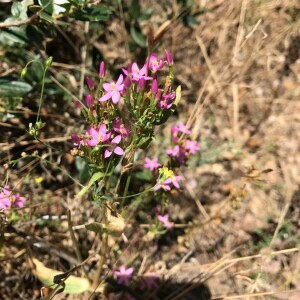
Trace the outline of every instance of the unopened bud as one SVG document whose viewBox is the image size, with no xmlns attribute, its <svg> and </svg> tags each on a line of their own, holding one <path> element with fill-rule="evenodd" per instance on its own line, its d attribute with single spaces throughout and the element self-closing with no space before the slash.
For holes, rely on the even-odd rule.
<svg viewBox="0 0 300 300">
<path fill-rule="evenodd" d="M 144 78 L 141 78 L 138 82 L 138 87 L 142 90 L 145 88 L 146 82 Z"/>
<path fill-rule="evenodd" d="M 100 78 L 104 78 L 105 76 L 105 70 L 106 72 L 105 68 L 105 64 L 104 61 L 101 61 L 99 68 L 99 74 Z"/>
<path fill-rule="evenodd" d="M 156 77 L 155 79 L 153 79 L 151 87 L 151 91 L 155 96 L 157 94 L 158 90 L 158 85 Z"/>
<path fill-rule="evenodd" d="M 86 103 L 87 106 L 90 107 L 93 105 L 93 98 L 91 94 L 87 94 L 85 99 Z"/>
<path fill-rule="evenodd" d="M 25 67 L 24 69 L 23 67 L 22 73 L 21 71 L 20 78 L 24 79 L 23 78 L 26 76 L 27 72 L 27 67 Z"/>
<path fill-rule="evenodd" d="M 126 88 L 130 87 L 131 83 L 131 81 L 129 77 L 127 75 L 124 81 L 124 85 Z"/>
<path fill-rule="evenodd" d="M 169 65 L 173 65 L 173 59 L 171 54 L 170 51 L 166 50 L 165 49 L 166 53 L 166 59 Z"/>
<path fill-rule="evenodd" d="M 48 58 L 45 63 L 45 65 L 47 68 L 51 66 L 53 61 L 53 57 L 52 56 L 48 57 Z"/>
<path fill-rule="evenodd" d="M 94 86 L 92 80 L 88 77 L 86 77 L 86 82 L 89 89 L 89 90 L 93 90 L 94 88 Z"/>
</svg>

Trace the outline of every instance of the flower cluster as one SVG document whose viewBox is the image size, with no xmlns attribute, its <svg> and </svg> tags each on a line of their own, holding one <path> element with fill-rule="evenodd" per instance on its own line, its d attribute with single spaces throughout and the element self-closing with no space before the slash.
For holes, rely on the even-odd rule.
<svg viewBox="0 0 300 300">
<path fill-rule="evenodd" d="M 5 209 L 14 208 L 20 208 L 24 207 L 24 201 L 25 203 L 27 199 L 24 197 L 20 196 L 20 194 L 18 193 L 14 194 L 11 190 L 8 184 L 1 189 L 0 198 L 0 209 L 7 210 Z"/>
<path fill-rule="evenodd" d="M 198 151 L 200 151 L 199 145 L 198 145 L 197 141 L 186 138 L 191 134 L 190 128 L 188 125 L 184 125 L 181 121 L 177 125 L 172 127 L 171 130 L 171 140 L 174 147 L 166 150 L 166 153 L 176 161 L 176 162 L 180 164 L 184 164 L 190 156 L 190 155 L 194 154 Z"/>
<path fill-rule="evenodd" d="M 75 148 L 73 153 L 87 158 L 95 165 L 104 171 L 108 165 L 108 158 L 112 158 L 110 165 L 111 169 L 116 166 L 120 157 L 133 152 L 138 149 L 147 147 L 153 137 L 154 126 L 165 122 L 175 109 L 180 97 L 179 92 L 175 92 L 172 86 L 173 78 L 173 60 L 169 51 L 166 51 L 166 56 L 163 58 L 159 58 L 154 53 L 147 57 L 144 63 L 141 67 L 135 62 L 125 68 L 123 68 L 116 81 L 112 80 L 106 80 L 106 73 L 104 61 L 100 63 L 99 72 L 99 84 L 96 86 L 91 78 L 86 77 L 87 87 L 89 91 L 85 97 L 85 106 L 81 101 L 79 106 L 84 116 L 88 122 L 88 128 L 84 134 L 72 134 L 71 138 Z M 167 75 L 163 68 L 169 69 Z M 155 164 L 151 168 L 155 168 Z"/>
</svg>

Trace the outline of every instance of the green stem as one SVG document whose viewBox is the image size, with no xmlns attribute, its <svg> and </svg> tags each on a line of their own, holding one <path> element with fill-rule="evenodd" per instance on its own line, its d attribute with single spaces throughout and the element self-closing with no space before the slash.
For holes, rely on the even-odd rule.
<svg viewBox="0 0 300 300">
<path fill-rule="evenodd" d="M 36 123 L 39 121 L 39 117 L 42 103 L 44 91 L 45 81 L 45 79 L 47 68 L 43 68 L 43 72 L 42 85 L 41 93 L 39 101 L 39 104 L 37 116 Z"/>
</svg>

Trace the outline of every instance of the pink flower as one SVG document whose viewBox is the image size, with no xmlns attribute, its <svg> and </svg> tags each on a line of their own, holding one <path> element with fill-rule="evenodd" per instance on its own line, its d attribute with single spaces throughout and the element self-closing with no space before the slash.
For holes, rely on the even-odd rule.
<svg viewBox="0 0 300 300">
<path fill-rule="evenodd" d="M 116 118 L 113 123 L 113 127 L 114 131 L 120 134 L 121 134 L 122 138 L 124 138 L 128 136 L 131 133 L 130 128 L 128 125 L 123 123 L 120 118 Z"/>
<path fill-rule="evenodd" d="M 179 163 L 183 164 L 187 155 L 187 154 L 179 145 L 175 145 L 173 149 L 166 149 L 166 152 L 168 155 L 177 159 Z"/>
<path fill-rule="evenodd" d="M 195 141 L 190 140 L 186 140 L 185 147 L 185 149 L 189 151 L 189 153 L 193 154 L 198 151 L 200 150 L 198 143 Z"/>
<path fill-rule="evenodd" d="M 74 134 L 72 134 L 71 137 L 73 144 L 75 147 L 80 147 L 78 146 L 83 145 L 85 144 L 83 140 L 80 139 L 78 135 Z"/>
<path fill-rule="evenodd" d="M 170 187 L 171 183 L 175 188 L 179 189 L 180 187 L 179 183 L 178 182 L 183 178 L 180 176 L 175 176 L 175 178 L 170 178 L 172 177 L 167 178 L 166 180 L 162 182 L 159 179 L 156 185 L 154 186 L 153 190 L 156 191 L 160 189 L 164 189 L 166 191 L 170 191 L 171 189 L 171 185 Z"/>
<path fill-rule="evenodd" d="M 153 171 L 161 166 L 162 165 L 158 163 L 158 158 L 156 157 L 152 159 L 154 160 L 149 159 L 151 158 L 146 157 L 145 160 L 145 162 L 144 167 L 150 169 L 153 173 Z"/>
<path fill-rule="evenodd" d="M 163 58 L 162 60 L 161 58 L 158 62 L 157 56 L 155 54 L 151 54 L 149 60 L 149 69 L 154 73 L 163 68 L 164 64 Z"/>
<path fill-rule="evenodd" d="M 106 130 L 106 124 L 102 123 L 99 128 L 100 129 L 95 129 L 95 128 L 91 126 L 88 130 L 86 134 L 92 138 L 86 143 L 90 146 L 93 147 L 97 145 L 101 142 L 105 142 L 108 140 L 109 140 L 111 133 L 107 133 Z"/>
<path fill-rule="evenodd" d="M 163 182 L 161 182 L 158 180 L 156 185 L 153 188 L 154 191 L 156 191 L 160 189 L 162 189 L 166 191 L 170 191 L 171 189 L 170 185 L 168 184 L 171 183 L 166 180 Z"/>
<path fill-rule="evenodd" d="M 172 107 L 174 100 L 176 96 L 175 92 L 174 92 L 170 89 L 161 97 L 160 98 L 158 104 L 159 107 L 163 109 L 170 109 L 168 108 Z"/>
<path fill-rule="evenodd" d="M 134 270 L 134 268 L 128 268 L 127 271 L 124 265 L 122 265 L 119 271 L 113 270 L 113 272 L 117 277 L 117 282 L 120 284 L 124 283 L 126 285 L 128 284 L 132 276 L 132 274 Z"/>
<path fill-rule="evenodd" d="M 189 125 L 185 125 L 181 122 L 180 121 L 177 125 L 172 127 L 171 130 L 172 140 L 173 142 L 177 142 L 178 140 L 178 132 L 183 133 L 187 135 L 188 135 L 192 132 L 189 130 L 190 126 Z"/>
<path fill-rule="evenodd" d="M 163 215 L 162 217 L 162 215 L 158 215 L 157 217 L 160 222 L 167 228 L 169 228 L 173 227 L 173 224 L 167 219 L 169 219 L 169 215 L 167 214 Z"/>
<path fill-rule="evenodd" d="M 104 157 L 107 158 L 109 157 L 114 153 L 121 156 L 122 155 L 124 154 L 124 150 L 121 147 L 117 146 L 116 145 L 120 143 L 121 139 L 121 135 L 117 135 L 110 143 L 115 145 L 109 145 L 107 149 L 105 150 Z"/>
<path fill-rule="evenodd" d="M 179 145 L 175 145 L 173 149 L 166 149 L 166 153 L 171 156 L 173 157 L 177 157 L 180 153 L 180 149 Z"/>
<path fill-rule="evenodd" d="M 192 132 L 188 129 L 190 129 L 190 126 L 188 125 L 184 125 L 183 122 L 179 122 L 175 128 L 177 129 L 177 131 L 188 135 Z"/>
<path fill-rule="evenodd" d="M 7 185 L 3 187 L 0 194 L 0 209 L 7 209 L 11 207 L 13 208 L 16 207 L 20 208 L 24 207 L 24 201 L 25 203 L 27 199 L 25 197 L 21 197 L 19 193 L 15 194 L 13 194 L 8 185 Z"/>
<path fill-rule="evenodd" d="M 180 187 L 178 182 L 183 178 L 180 176 L 175 176 L 175 179 L 170 177 L 171 178 L 166 179 L 165 183 L 167 184 L 171 184 L 172 183 L 175 188 L 179 189 Z"/>
<path fill-rule="evenodd" d="M 125 74 L 125 75 L 129 76 L 130 72 L 132 77 L 132 80 L 137 82 L 141 79 L 143 78 L 145 80 L 151 80 L 152 78 L 153 77 L 146 76 L 147 67 L 146 63 L 140 70 L 139 68 L 137 64 L 137 63 L 134 62 L 131 67 L 131 72 L 125 69 L 124 68 L 122 69 Z"/>
<path fill-rule="evenodd" d="M 121 74 L 118 79 L 116 83 L 113 81 L 112 81 L 109 83 L 103 83 L 103 89 L 107 92 L 102 97 L 98 99 L 101 102 L 109 100 L 111 97 L 113 103 L 116 104 L 119 102 L 120 98 L 121 97 L 120 92 L 122 92 L 124 88 L 123 79 L 123 75 Z"/>
<path fill-rule="evenodd" d="M 10 207 L 11 207 L 11 202 L 10 198 L 12 193 L 10 190 L 10 188 L 7 184 L 6 186 L 2 188 L 2 190 L 0 194 L 0 209 L 6 209 Z"/>
</svg>

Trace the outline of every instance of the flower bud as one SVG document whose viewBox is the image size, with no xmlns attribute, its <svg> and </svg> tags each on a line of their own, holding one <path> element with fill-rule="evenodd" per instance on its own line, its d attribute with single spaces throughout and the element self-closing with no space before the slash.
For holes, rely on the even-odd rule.
<svg viewBox="0 0 300 300">
<path fill-rule="evenodd" d="M 105 65 L 104 61 L 101 61 L 99 68 L 99 76 L 100 78 L 104 78 L 105 76 L 106 69 L 105 71 Z"/>
<path fill-rule="evenodd" d="M 91 94 L 87 94 L 85 100 L 88 107 L 91 107 L 93 104 L 93 98 Z"/>
<path fill-rule="evenodd" d="M 157 80 L 155 77 L 152 82 L 151 88 L 151 92 L 155 95 L 157 94 L 158 90 L 158 85 Z"/>
<path fill-rule="evenodd" d="M 48 58 L 45 63 L 45 65 L 47 68 L 51 66 L 53 61 L 53 57 L 52 56 L 48 57 Z"/>
<path fill-rule="evenodd" d="M 76 100 L 75 103 L 76 107 L 80 109 L 84 108 L 83 107 L 82 103 L 80 101 Z"/>
<path fill-rule="evenodd" d="M 86 77 L 86 82 L 89 89 L 89 90 L 93 90 L 94 88 L 94 86 L 92 80 L 88 77 Z"/>
<path fill-rule="evenodd" d="M 173 65 L 173 59 L 171 54 L 170 51 L 166 50 L 165 49 L 166 53 L 166 59 L 169 65 Z"/>
<path fill-rule="evenodd" d="M 140 78 L 142 79 L 139 79 L 138 83 L 138 87 L 142 90 L 145 88 L 146 82 L 144 78 Z"/>
<path fill-rule="evenodd" d="M 129 77 L 127 75 L 124 81 L 124 85 L 126 88 L 130 87 L 131 83 L 131 81 Z"/>
<path fill-rule="evenodd" d="M 20 76 L 21 80 L 22 79 L 26 76 L 27 72 L 27 67 L 25 67 L 25 69 L 24 67 L 21 73 Z"/>
</svg>

